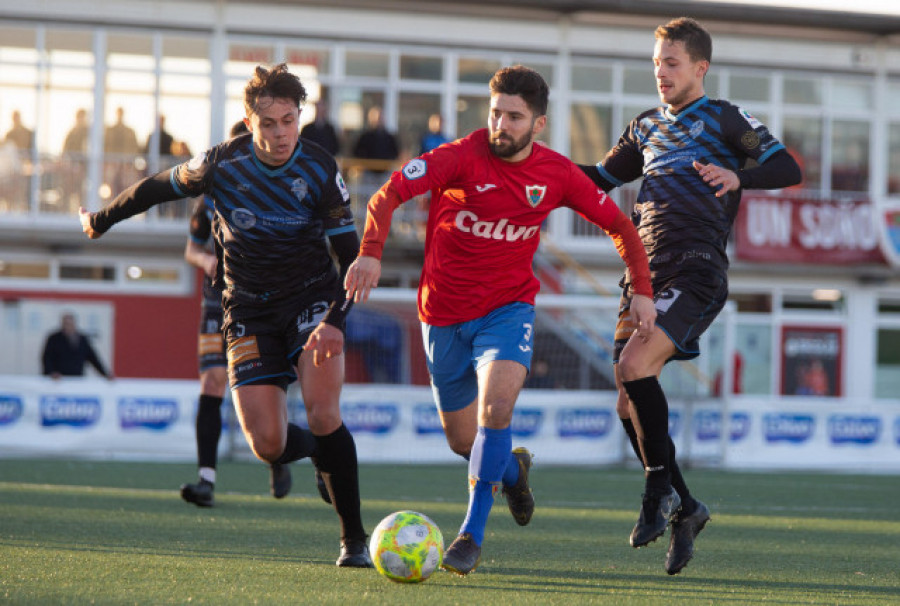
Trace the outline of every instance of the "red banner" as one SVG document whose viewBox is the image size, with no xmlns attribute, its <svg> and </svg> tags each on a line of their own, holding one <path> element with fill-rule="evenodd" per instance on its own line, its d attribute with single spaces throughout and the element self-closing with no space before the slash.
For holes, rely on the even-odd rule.
<svg viewBox="0 0 900 606">
<path fill-rule="evenodd" d="M 880 238 L 877 211 L 869 201 L 844 201 L 751 195 L 743 197 L 735 223 L 736 258 L 743 261 L 771 263 L 775 262 L 826 265 L 837 265 L 867 263 L 886 264 L 879 244 Z"/>
</svg>

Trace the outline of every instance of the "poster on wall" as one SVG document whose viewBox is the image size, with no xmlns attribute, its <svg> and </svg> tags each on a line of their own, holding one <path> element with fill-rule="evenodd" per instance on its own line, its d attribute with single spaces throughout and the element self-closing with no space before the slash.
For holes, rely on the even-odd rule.
<svg viewBox="0 0 900 606">
<path fill-rule="evenodd" d="M 787 326 L 782 326 L 782 356 L 781 395 L 838 397 L 842 396 L 842 329 L 838 327 Z"/>
</svg>

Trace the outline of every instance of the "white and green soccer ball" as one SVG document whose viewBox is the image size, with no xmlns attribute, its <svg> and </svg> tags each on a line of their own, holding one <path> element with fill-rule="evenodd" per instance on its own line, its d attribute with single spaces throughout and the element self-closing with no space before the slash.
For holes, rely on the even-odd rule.
<svg viewBox="0 0 900 606">
<path fill-rule="evenodd" d="M 399 511 L 386 516 L 376 527 L 371 537 L 369 547 L 375 567 L 382 575 L 395 582 L 414 583 L 426 580 L 441 564 L 444 548 L 442 533 L 436 524 L 428 517 L 420 513 L 412 511 Z"/>
</svg>

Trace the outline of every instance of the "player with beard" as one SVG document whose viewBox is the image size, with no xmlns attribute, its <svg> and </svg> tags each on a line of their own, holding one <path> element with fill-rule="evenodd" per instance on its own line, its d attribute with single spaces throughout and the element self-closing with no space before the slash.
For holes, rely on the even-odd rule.
<svg viewBox="0 0 900 606">
<path fill-rule="evenodd" d="M 499 70 L 490 81 L 491 100 L 488 126 L 410 161 L 371 198 L 359 256 L 348 271 L 345 281 L 347 296 L 365 302 L 381 275 L 381 258 L 394 210 L 403 202 L 431 190 L 424 261 L 418 293 L 418 307 L 433 392 L 448 444 L 455 453 L 467 458 L 470 493 L 467 515 L 456 538 L 444 554 L 443 567 L 460 575 L 469 574 L 479 563 L 487 518 L 497 489 L 501 487 L 516 523 L 526 526 L 534 512 L 534 500 L 528 481 L 532 455 L 522 447 L 512 450 L 511 421 L 516 400 L 530 369 L 536 296 L 540 286 L 531 266 L 539 244 L 541 224 L 553 209 L 567 206 L 609 233 L 633 276 L 636 293 L 633 310 L 642 323 L 641 333 L 652 331 L 655 319 L 645 251 L 631 222 L 570 160 L 533 140 L 545 128 L 549 89 L 540 74 L 526 67 L 515 66 Z"/>
<path fill-rule="evenodd" d="M 604 192 L 643 176 L 632 217 L 645 246 L 650 263 L 659 331 L 641 332 L 640 317 L 634 311 L 635 280 L 626 273 L 616 333 L 614 360 L 618 391 L 617 412 L 645 471 L 645 490 L 640 514 L 629 540 L 634 548 L 649 544 L 663 534 L 671 521 L 672 529 L 665 565 L 668 574 L 678 574 L 693 556 L 693 541 L 711 517 L 708 507 L 691 495 L 676 461 L 674 444 L 668 434 L 668 403 L 657 378 L 669 360 L 689 360 L 699 356 L 699 339 L 724 306 L 728 293 L 726 244 L 743 189 L 774 189 L 801 182 L 801 171 L 793 158 L 765 126 L 742 109 L 723 100 L 711 100 L 705 95 L 703 81 L 711 63 L 712 45 L 710 34 L 692 19 L 678 18 L 656 29 L 653 60 L 661 106 L 642 113 L 629 124 L 617 144 L 598 165 L 581 167 Z"/>
<path fill-rule="evenodd" d="M 270 68 L 258 66 L 244 89 L 245 122 L 250 132 L 218 145 L 184 163 L 135 183 L 98 213 L 80 212 L 82 230 L 91 238 L 98 238 L 115 224 L 163 202 L 208 193 L 216 211 L 213 232 L 222 257 L 224 326 L 232 399 L 245 436 L 255 455 L 262 461 L 283 465 L 305 457 L 315 457 L 341 525 L 341 551 L 336 565 L 343 567 L 372 567 L 361 517 L 357 457 L 354 439 L 342 420 L 339 403 L 344 377 L 344 322 L 352 304 L 342 288 L 342 276 L 355 258 L 359 244 L 350 206 L 350 197 L 334 158 L 318 145 L 299 139 L 300 105 L 306 100 L 306 91 L 299 79 L 283 64 Z M 289 384 L 298 378 L 310 429 L 288 422 L 286 391 Z"/>
</svg>

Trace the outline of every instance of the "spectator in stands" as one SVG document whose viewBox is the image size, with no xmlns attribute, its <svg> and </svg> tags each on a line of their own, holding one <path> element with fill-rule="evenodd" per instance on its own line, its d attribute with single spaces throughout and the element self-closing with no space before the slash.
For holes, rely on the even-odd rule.
<svg viewBox="0 0 900 606">
<path fill-rule="evenodd" d="M 21 118 L 20 111 L 16 110 L 11 113 L 12 127 L 7 133 L 4 141 L 13 143 L 21 151 L 32 149 L 34 132 L 23 125 Z"/>
<path fill-rule="evenodd" d="M 373 106 L 367 112 L 367 127 L 361 134 L 354 147 L 353 155 L 358 158 L 376 160 L 396 160 L 399 156 L 399 146 L 396 136 L 387 130 L 384 124 L 381 107 Z"/>
<path fill-rule="evenodd" d="M 61 329 L 48 335 L 43 352 L 43 374 L 57 379 L 63 376 L 84 376 L 84 369 L 85 363 L 90 363 L 99 374 L 109 379 L 113 378 L 112 374 L 108 372 L 85 335 L 78 330 L 73 313 L 65 313 L 62 317 Z"/>
<path fill-rule="evenodd" d="M 156 133 L 151 134 L 148 138 L 143 150 L 145 154 L 150 154 L 152 146 L 154 134 L 158 136 L 158 148 L 160 157 L 173 155 L 173 145 L 175 142 L 174 138 L 165 128 L 165 121 L 166 119 L 164 115 L 159 115 L 158 122 L 158 128 Z"/>
<path fill-rule="evenodd" d="M 336 129 L 328 116 L 328 104 L 324 99 L 320 99 L 315 105 L 315 116 L 313 121 L 302 127 L 299 137 L 310 140 L 318 144 L 335 157 L 340 151 L 340 145 Z"/>
<path fill-rule="evenodd" d="M 428 130 L 424 135 L 420 143 L 420 148 L 419 155 L 426 153 L 451 140 L 443 133 L 443 117 L 439 114 L 431 114 L 428 120 Z"/>
</svg>

